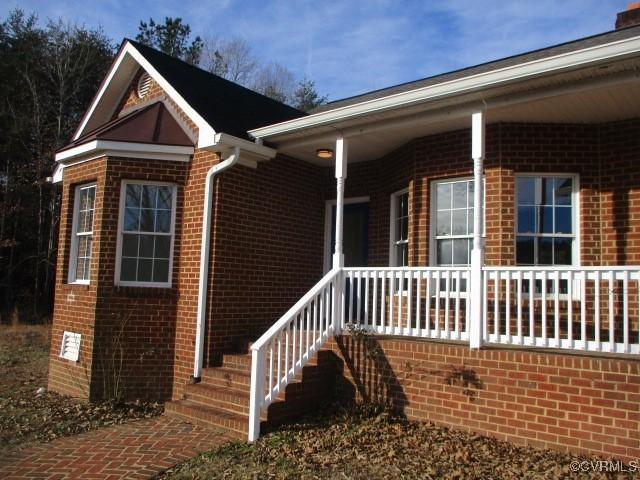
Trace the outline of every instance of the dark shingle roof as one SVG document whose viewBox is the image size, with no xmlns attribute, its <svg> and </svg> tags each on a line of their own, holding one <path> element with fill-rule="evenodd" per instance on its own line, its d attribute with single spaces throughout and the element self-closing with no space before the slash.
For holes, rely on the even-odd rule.
<svg viewBox="0 0 640 480">
<path fill-rule="evenodd" d="M 532 61 L 622 40 L 640 35 L 640 25 L 612 31 L 524 53 L 442 74 L 377 90 L 331 102 L 314 109 L 311 113 L 317 113 L 331 110 L 412 90 L 442 83 Z"/>
<path fill-rule="evenodd" d="M 248 139 L 248 130 L 301 117 L 307 114 L 296 109 L 177 59 L 135 41 L 126 39 L 130 43 L 148 60 L 166 81 L 170 83 L 192 108 L 198 112 L 217 132 L 222 132 L 242 138 Z"/>
</svg>

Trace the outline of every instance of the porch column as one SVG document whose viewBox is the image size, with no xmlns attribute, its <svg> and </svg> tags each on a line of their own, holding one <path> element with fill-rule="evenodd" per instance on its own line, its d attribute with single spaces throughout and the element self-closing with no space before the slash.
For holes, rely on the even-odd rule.
<svg viewBox="0 0 640 480">
<path fill-rule="evenodd" d="M 474 193 L 473 246 L 471 254 L 471 276 L 470 280 L 471 310 L 469 332 L 470 348 L 481 348 L 483 335 L 483 293 L 482 270 L 484 259 L 484 249 L 482 240 L 483 222 L 483 161 L 485 153 L 485 121 L 483 112 L 472 113 L 472 152 L 474 180 Z"/>
<path fill-rule="evenodd" d="M 343 221 L 344 199 L 344 186 L 347 175 L 347 141 L 341 137 L 336 140 L 335 157 L 336 198 L 335 235 L 335 245 L 333 259 L 333 268 L 340 268 L 344 267 L 343 243 Z"/>
<path fill-rule="evenodd" d="M 344 265 L 343 242 L 344 194 L 344 186 L 347 173 L 347 141 L 341 137 L 336 140 L 335 157 L 336 194 L 335 237 L 335 246 L 333 258 L 333 269 L 342 269 Z M 333 331 L 334 335 L 340 335 L 344 321 L 344 311 L 343 307 L 345 294 L 344 288 L 345 284 L 344 274 L 341 271 L 334 282 L 333 295 Z"/>
</svg>

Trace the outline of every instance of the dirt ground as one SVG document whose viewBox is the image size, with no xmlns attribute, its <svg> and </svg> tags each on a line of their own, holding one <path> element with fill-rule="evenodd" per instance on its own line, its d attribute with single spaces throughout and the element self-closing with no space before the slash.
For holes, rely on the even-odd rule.
<svg viewBox="0 0 640 480">
<path fill-rule="evenodd" d="M 157 404 L 125 405 L 116 406 L 107 403 L 91 404 L 46 391 L 38 393 L 41 387 L 46 389 L 47 381 L 50 325 L 22 325 L 12 326 L 0 325 L 0 452 L 8 448 L 22 447 L 29 443 L 48 441 L 64 435 L 70 435 L 95 429 L 103 426 L 117 424 L 140 418 L 147 418 L 162 413 L 162 406 Z"/>
<path fill-rule="evenodd" d="M 640 478 L 640 472 L 602 473 L 597 471 L 608 467 L 590 463 L 595 460 L 552 451 L 516 446 L 510 443 L 435 426 L 431 424 L 406 421 L 369 408 L 360 408 L 331 414 L 327 412 L 290 426 L 268 433 L 253 445 L 233 443 L 190 460 L 166 472 L 161 478 L 165 480 L 208 479 L 363 479 L 543 479 Z M 613 463 L 609 468 L 622 468 L 633 470 L 632 466 Z"/>
</svg>

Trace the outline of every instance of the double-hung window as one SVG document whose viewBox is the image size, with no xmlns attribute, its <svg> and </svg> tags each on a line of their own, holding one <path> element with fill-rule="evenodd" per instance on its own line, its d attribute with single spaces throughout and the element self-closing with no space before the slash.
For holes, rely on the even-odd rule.
<svg viewBox="0 0 640 480">
<path fill-rule="evenodd" d="M 126 181 L 122 184 L 121 201 L 120 226 L 116 272 L 116 283 L 122 285 L 158 287 L 167 287 L 171 285 L 172 257 L 174 234 L 176 195 L 176 185 L 167 184 Z"/>
<path fill-rule="evenodd" d="M 577 256 L 575 214 L 576 178 L 571 176 L 523 176 L 516 176 L 516 198 L 517 215 L 516 238 L 516 260 L 518 265 L 572 265 Z"/>
<path fill-rule="evenodd" d="M 409 206 L 408 208 L 409 196 L 407 189 L 392 194 L 391 199 L 390 250 L 390 266 L 403 267 L 408 266 L 408 230 Z"/>
<path fill-rule="evenodd" d="M 68 279 L 70 283 L 88 284 L 90 277 L 90 268 L 92 252 L 93 229 L 95 204 L 96 188 L 95 184 L 76 186 L 74 198 L 74 212 L 72 226 L 72 233 Z"/>
<path fill-rule="evenodd" d="M 432 221 L 436 221 L 432 228 L 432 263 L 439 266 L 461 266 L 469 264 L 472 245 L 474 208 L 473 204 L 474 196 L 474 179 L 455 179 L 457 180 L 440 181 L 432 183 Z"/>
</svg>

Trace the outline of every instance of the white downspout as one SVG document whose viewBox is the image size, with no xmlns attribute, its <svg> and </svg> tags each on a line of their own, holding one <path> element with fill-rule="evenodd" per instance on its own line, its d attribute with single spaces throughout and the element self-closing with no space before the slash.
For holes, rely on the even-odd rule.
<svg viewBox="0 0 640 480">
<path fill-rule="evenodd" d="M 200 269 L 198 291 L 198 300 L 196 330 L 196 337 L 194 361 L 193 381 L 196 382 L 200 379 L 203 361 L 204 337 L 207 296 L 209 258 L 211 230 L 212 207 L 213 205 L 212 192 L 214 179 L 217 174 L 233 166 L 239 161 L 240 155 L 240 147 L 235 147 L 232 154 L 223 161 L 210 168 L 206 176 L 205 184 L 203 221 L 202 226 L 202 234 L 200 258 Z"/>
</svg>

